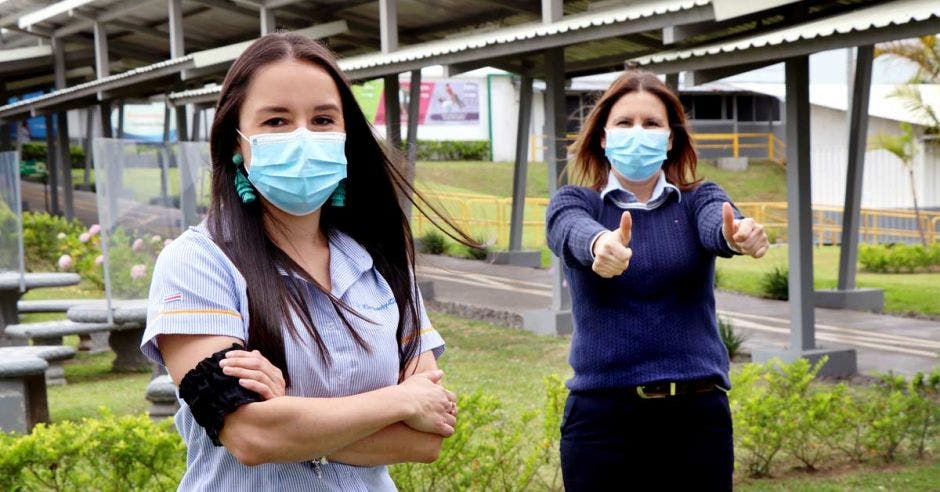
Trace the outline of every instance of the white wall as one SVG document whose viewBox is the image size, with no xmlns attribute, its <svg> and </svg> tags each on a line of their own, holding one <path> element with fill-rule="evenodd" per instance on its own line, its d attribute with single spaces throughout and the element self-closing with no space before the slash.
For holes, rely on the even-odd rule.
<svg viewBox="0 0 940 492">
<path fill-rule="evenodd" d="M 514 161 L 520 100 L 519 88 L 511 76 L 495 76 L 491 78 L 492 112 L 492 145 L 494 161 Z M 530 122 L 527 143 L 529 161 L 544 161 L 544 140 L 542 135 L 544 130 L 544 96 L 542 91 L 534 90 L 532 97 Z"/>
<path fill-rule="evenodd" d="M 818 204 L 842 206 L 844 202 L 847 164 L 847 124 L 845 112 L 817 106 L 811 108 L 811 130 L 812 202 Z M 909 175 L 901 160 L 884 150 L 870 150 L 866 152 L 863 179 L 862 206 L 874 208 L 908 208 L 913 207 Z M 925 179 L 929 176 L 932 181 L 940 181 L 940 152 L 934 152 L 930 158 L 925 157 L 923 145 L 919 144 L 913 165 L 919 204 L 923 207 L 940 207 L 940 194 L 937 190 L 939 183 L 927 183 Z M 868 134 L 869 142 L 879 133 L 900 134 L 898 122 L 879 118 L 870 118 Z"/>
</svg>

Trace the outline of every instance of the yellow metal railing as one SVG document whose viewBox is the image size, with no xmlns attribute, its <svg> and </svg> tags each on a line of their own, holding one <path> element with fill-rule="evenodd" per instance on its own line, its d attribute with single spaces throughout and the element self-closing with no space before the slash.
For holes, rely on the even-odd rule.
<svg viewBox="0 0 940 492">
<path fill-rule="evenodd" d="M 481 241 L 499 246 L 508 246 L 512 200 L 508 197 L 498 197 L 465 193 L 441 193 L 422 190 L 422 195 L 432 204 L 447 212 L 451 220 L 463 231 Z M 526 198 L 523 226 L 523 246 L 528 247 L 539 247 L 545 245 L 545 213 L 549 200 L 545 198 L 531 198 Z M 420 213 L 414 213 L 412 227 L 414 235 L 421 235 L 436 227 Z"/>
<path fill-rule="evenodd" d="M 696 133 L 692 135 L 698 149 L 707 149 L 730 150 L 730 157 L 739 157 L 742 149 L 762 149 L 761 155 L 770 160 L 780 163 L 785 162 L 785 144 L 772 133 Z"/>
<path fill-rule="evenodd" d="M 912 241 L 920 241 L 920 233 L 917 227 L 917 216 L 913 211 L 863 208 L 860 212 L 859 234 L 862 242 L 871 243 L 894 242 L 901 240 Z M 764 225 L 769 234 L 785 241 L 787 230 L 787 204 L 783 202 L 744 202 L 735 204 L 745 215 Z M 821 205 L 812 206 L 814 241 L 823 244 L 834 244 L 841 242 L 842 224 L 842 207 Z M 940 241 L 940 212 L 921 211 L 920 220 L 927 242 L 932 243 Z"/>
<path fill-rule="evenodd" d="M 742 149 L 762 149 L 760 155 L 779 164 L 784 164 L 786 160 L 786 147 L 784 142 L 772 133 L 695 133 L 691 135 L 695 143 L 697 149 L 714 149 L 731 151 L 729 157 L 739 157 Z M 545 135 L 540 135 L 538 139 L 534 136 L 530 137 L 530 152 L 534 152 L 540 144 L 536 142 L 545 142 Z M 565 137 L 572 143 L 577 137 L 578 133 L 569 133 Z"/>
<path fill-rule="evenodd" d="M 478 239 L 502 247 L 508 246 L 512 199 L 467 193 L 441 193 L 423 190 L 422 194 L 431 202 L 447 212 L 451 220 L 464 231 Z M 914 226 L 917 216 L 911 211 L 872 209 L 861 209 L 860 231 L 861 241 L 868 243 L 903 241 L 920 241 L 920 233 Z M 742 202 L 736 204 L 745 215 L 764 225 L 772 240 L 787 241 L 787 204 L 783 202 Z M 526 198 L 523 226 L 523 246 L 529 248 L 545 246 L 545 215 L 548 198 Z M 833 244 L 841 242 L 841 207 L 817 205 L 813 207 L 813 232 L 815 242 L 819 244 Z M 926 212 L 921 212 L 921 222 L 924 227 L 927 241 L 931 243 L 940 241 L 940 212 Z M 419 235 L 434 229 L 434 225 L 423 215 L 416 213 L 413 218 L 412 226 L 414 234 Z"/>
</svg>

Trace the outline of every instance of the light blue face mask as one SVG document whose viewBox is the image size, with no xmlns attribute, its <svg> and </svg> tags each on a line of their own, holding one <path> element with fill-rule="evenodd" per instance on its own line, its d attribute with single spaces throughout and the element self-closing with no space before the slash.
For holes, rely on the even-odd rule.
<svg viewBox="0 0 940 492">
<path fill-rule="evenodd" d="M 310 214 L 321 207 L 347 175 L 347 161 L 345 153 L 346 133 L 332 132 L 314 132 L 302 127 L 290 133 L 266 133 L 246 137 L 239 131 L 239 135 L 250 143 L 251 161 L 248 170 L 248 178 L 257 190 L 273 205 L 287 213 L 298 216 Z"/>
<path fill-rule="evenodd" d="M 665 130 L 651 130 L 638 127 L 633 128 L 606 128 L 606 143 L 605 154 L 613 167 L 629 181 L 644 181 L 654 175 L 661 167 L 667 156 L 670 132 Z"/>
</svg>

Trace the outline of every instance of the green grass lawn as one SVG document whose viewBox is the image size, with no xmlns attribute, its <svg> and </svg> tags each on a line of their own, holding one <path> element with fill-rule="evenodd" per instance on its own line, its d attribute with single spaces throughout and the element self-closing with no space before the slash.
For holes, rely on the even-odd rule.
<svg viewBox="0 0 940 492">
<path fill-rule="evenodd" d="M 512 193 L 514 164 L 510 162 L 463 161 L 445 162 L 419 161 L 416 165 L 416 183 L 427 188 L 490 195 L 501 197 L 511 197 Z M 785 172 L 782 167 L 770 161 L 752 161 L 747 172 L 735 172 L 718 169 L 712 161 L 701 161 L 698 166 L 697 173 L 699 177 L 719 183 L 735 201 L 786 201 Z M 547 168 L 544 162 L 533 162 L 528 165 L 526 196 L 548 198 L 548 183 Z"/>
<path fill-rule="evenodd" d="M 860 272 L 857 276 L 858 287 L 869 287 L 885 289 L 885 312 L 901 314 L 913 313 L 940 316 L 940 273 L 893 274 Z M 771 248 L 763 259 L 740 257 L 718 260 L 718 268 L 721 281 L 721 288 L 754 295 L 761 295 L 760 283 L 764 274 L 776 267 L 787 267 L 787 245 L 779 245 Z M 828 289 L 835 288 L 837 284 L 839 256 L 839 248 L 835 246 L 815 247 L 813 257 L 815 278 L 814 286 L 819 289 Z"/>
</svg>

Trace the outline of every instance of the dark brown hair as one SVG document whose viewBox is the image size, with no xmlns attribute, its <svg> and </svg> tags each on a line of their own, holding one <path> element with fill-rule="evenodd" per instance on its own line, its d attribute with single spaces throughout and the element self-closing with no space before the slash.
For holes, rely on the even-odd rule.
<svg viewBox="0 0 940 492">
<path fill-rule="evenodd" d="M 605 186 L 609 174 L 610 164 L 601 145 L 604 129 L 612 107 L 625 95 L 634 92 L 648 92 L 658 97 L 667 109 L 669 128 L 671 132 L 672 146 L 663 165 L 667 180 L 684 191 L 696 187 L 700 181 L 696 176 L 697 157 L 691 137 L 683 107 L 678 97 L 654 73 L 641 70 L 627 70 L 613 82 L 607 90 L 597 101 L 588 116 L 577 139 L 571 147 L 575 159 L 571 174 L 571 181 L 576 184 L 589 187 L 599 191 Z"/>
<path fill-rule="evenodd" d="M 374 136 L 373 129 L 355 99 L 349 84 L 330 51 L 319 43 L 299 34 L 273 33 L 262 37 L 250 45 L 229 69 L 223 84 L 210 134 L 210 150 L 212 162 L 212 201 L 208 215 L 208 227 L 215 241 L 239 270 L 246 281 L 249 313 L 249 350 L 257 349 L 283 372 L 289 385 L 282 327 L 294 338 L 298 335 L 290 314 L 297 316 L 316 342 L 322 356 L 329 362 L 329 354 L 306 305 L 305 288 L 292 275 L 280 275 L 279 268 L 293 273 L 314 285 L 330 300 L 337 315 L 363 349 L 370 349 L 348 322 L 344 312 L 365 319 L 321 286 L 272 241 L 265 229 L 263 207 L 258 199 L 252 204 L 242 204 L 234 185 L 236 167 L 232 163 L 236 142 L 239 113 L 252 77 L 262 66 L 282 60 L 294 59 L 310 63 L 324 70 L 334 80 L 340 96 L 347 137 L 345 153 L 348 159 L 345 207 L 324 206 L 321 210 L 321 227 L 328 233 L 335 230 L 348 234 L 365 248 L 393 292 L 400 313 L 396 334 L 398 342 L 400 380 L 404 377 L 404 366 L 420 352 L 420 318 L 417 307 L 418 291 L 414 273 L 414 250 L 411 229 L 398 197 L 403 197 L 415 203 L 413 188 L 398 168 L 404 163 L 400 153 L 384 146 Z M 472 242 L 444 217 L 438 214 L 464 242 Z M 434 213 L 439 211 L 417 195 Z"/>
</svg>

